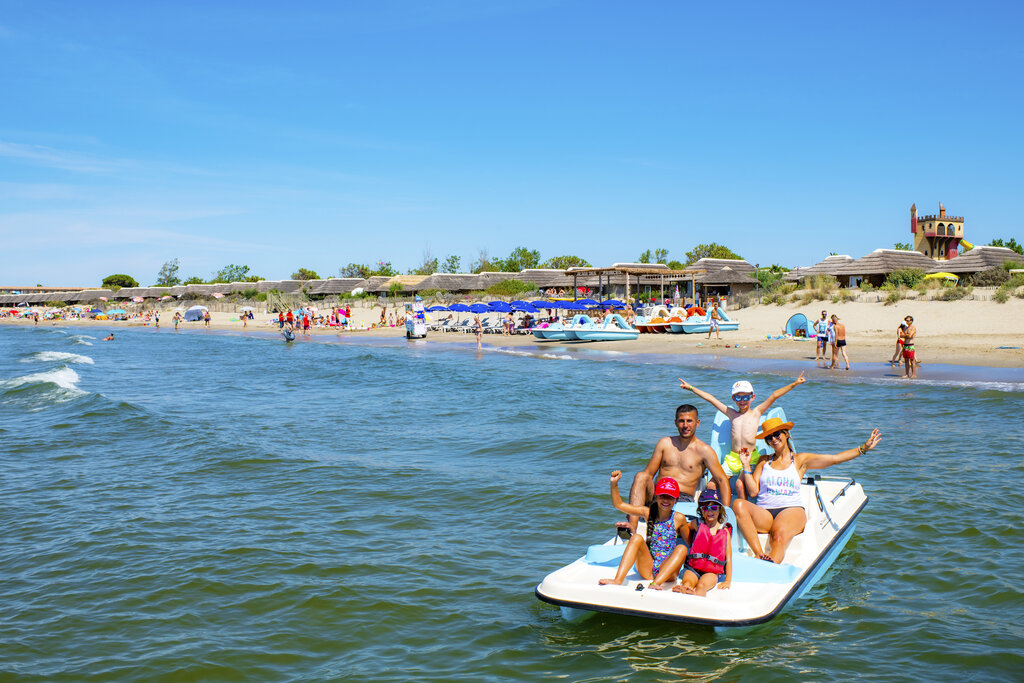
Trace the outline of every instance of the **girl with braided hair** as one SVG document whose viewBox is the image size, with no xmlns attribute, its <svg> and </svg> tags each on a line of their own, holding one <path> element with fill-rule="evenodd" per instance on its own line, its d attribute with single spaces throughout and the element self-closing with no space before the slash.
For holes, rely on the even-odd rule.
<svg viewBox="0 0 1024 683">
<path fill-rule="evenodd" d="M 676 480 L 666 477 L 656 483 L 653 501 L 649 507 L 630 505 L 622 500 L 617 485 L 623 473 L 617 470 L 611 473 L 610 482 L 612 503 L 616 509 L 630 515 L 647 518 L 646 539 L 639 534 L 633 534 L 626 547 L 614 578 L 600 580 L 599 585 L 621 585 L 635 563 L 638 572 L 644 580 L 653 580 L 649 587 L 656 590 L 663 590 L 663 584 L 670 581 L 674 584 L 676 577 L 686 558 L 689 535 L 680 538 L 680 533 L 689 534 L 689 527 L 684 515 L 674 512 L 674 506 L 679 497 L 679 488 Z"/>
</svg>

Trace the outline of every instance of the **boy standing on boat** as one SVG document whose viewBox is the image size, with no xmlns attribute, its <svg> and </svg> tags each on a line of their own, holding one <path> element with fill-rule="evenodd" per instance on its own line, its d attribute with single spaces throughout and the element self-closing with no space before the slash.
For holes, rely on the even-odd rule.
<svg viewBox="0 0 1024 683">
<path fill-rule="evenodd" d="M 728 407 L 712 395 L 693 386 L 680 378 L 680 388 L 690 391 L 711 404 L 730 420 L 731 436 L 731 449 L 724 459 L 724 470 L 734 494 L 738 497 L 747 497 L 738 476 L 745 470 L 739 454 L 745 450 L 752 455 L 751 466 L 755 465 L 759 456 L 754 447 L 762 416 L 771 407 L 776 400 L 797 386 L 805 382 L 803 371 L 800 376 L 793 382 L 775 391 L 760 406 L 750 407 L 756 395 L 750 382 L 741 380 L 734 383 L 732 389 L 732 398 L 737 407 Z"/>
<path fill-rule="evenodd" d="M 697 492 L 697 487 L 705 473 L 709 472 L 723 494 L 726 506 L 729 500 L 728 480 L 713 449 L 707 444 L 696 437 L 696 430 L 700 423 L 697 408 L 689 404 L 682 404 L 676 409 L 675 424 L 679 436 L 664 437 L 659 440 L 645 469 L 635 475 L 630 492 L 630 505 L 642 507 L 650 505 L 654 495 L 655 482 L 666 477 L 675 480 L 680 490 L 679 500 L 692 502 Z M 629 514 L 628 522 L 617 525 L 635 532 L 639 517 Z"/>
</svg>

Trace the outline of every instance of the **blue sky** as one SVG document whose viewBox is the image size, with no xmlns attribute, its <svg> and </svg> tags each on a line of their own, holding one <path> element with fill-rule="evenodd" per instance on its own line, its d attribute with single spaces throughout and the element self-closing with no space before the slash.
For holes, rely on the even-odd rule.
<svg viewBox="0 0 1024 683">
<path fill-rule="evenodd" d="M 346 263 L 389 259 L 403 272 L 432 256 L 459 255 L 465 268 L 485 249 L 493 258 L 525 245 L 547 257 L 574 253 L 598 265 L 633 260 L 645 249 L 664 248 L 677 260 L 695 244 L 717 240 L 754 263 L 809 266 L 833 251 L 856 256 L 909 239 L 909 205 L 933 214 L 942 200 L 951 213 L 966 216 L 965 237 L 979 245 L 997 237 L 1022 239 L 1024 5 L 1008 2 L 729 3 L 552 1 L 480 2 L 49 2 L 34 0 L 0 4 L 0 235 L 6 252 L 0 284 L 94 285 L 115 271 L 152 285 L 162 262 L 178 257 L 182 275 L 207 277 L 227 263 L 245 264 L 268 279 L 286 278 L 301 265 L 328 277 Z"/>
</svg>

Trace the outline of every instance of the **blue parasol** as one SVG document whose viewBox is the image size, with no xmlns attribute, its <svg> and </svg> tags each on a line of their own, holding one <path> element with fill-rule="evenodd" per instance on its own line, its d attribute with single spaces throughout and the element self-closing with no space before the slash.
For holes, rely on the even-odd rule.
<svg viewBox="0 0 1024 683">
<path fill-rule="evenodd" d="M 602 306 L 612 308 L 625 308 L 624 302 L 618 300 L 610 299 L 601 303 Z"/>
<path fill-rule="evenodd" d="M 582 299 L 579 299 L 575 301 L 576 304 L 580 304 L 586 306 L 591 306 L 600 305 L 600 303 L 593 299 L 586 298 Z"/>
<path fill-rule="evenodd" d="M 507 313 L 513 310 L 512 309 L 511 306 L 502 301 L 493 301 L 488 304 L 491 311 L 496 312 Z"/>
<path fill-rule="evenodd" d="M 450 310 L 446 306 L 440 305 L 435 305 L 437 306 L 427 307 L 425 310 L 428 312 L 433 312 L 446 311 Z"/>
<path fill-rule="evenodd" d="M 476 314 L 484 314 L 492 311 L 486 304 L 480 303 L 474 303 L 469 306 L 469 311 L 470 311 Z"/>
<path fill-rule="evenodd" d="M 470 312 L 471 308 L 467 305 L 462 303 L 455 303 L 450 306 L 448 310 L 454 312 Z"/>
</svg>

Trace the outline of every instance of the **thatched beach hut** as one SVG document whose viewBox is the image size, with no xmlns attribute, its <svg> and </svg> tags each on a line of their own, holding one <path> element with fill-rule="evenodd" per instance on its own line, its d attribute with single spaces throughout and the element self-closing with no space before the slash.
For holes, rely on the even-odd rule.
<svg viewBox="0 0 1024 683">
<path fill-rule="evenodd" d="M 821 274 L 835 277 L 837 268 L 853 263 L 855 259 L 848 255 L 837 255 L 833 254 L 828 256 L 823 260 L 809 267 L 795 268 L 784 275 L 783 280 L 787 282 L 797 282 L 805 277 Z"/>
<path fill-rule="evenodd" d="M 970 250 L 952 259 L 934 262 L 934 266 L 928 271 L 933 273 L 942 272 L 949 272 L 961 277 L 996 268 L 1001 268 L 1006 261 L 1018 264 L 1016 268 L 1024 268 L 1024 255 L 1019 254 L 1008 248 L 989 246 L 976 246 Z"/>
<path fill-rule="evenodd" d="M 887 249 L 877 249 L 869 254 L 848 264 L 837 267 L 834 272 L 842 286 L 845 280 L 848 287 L 858 287 L 864 280 L 875 286 L 880 286 L 885 280 L 887 275 L 898 270 L 913 269 L 919 269 L 929 273 L 936 261 L 920 252 L 914 251 Z"/>
</svg>

